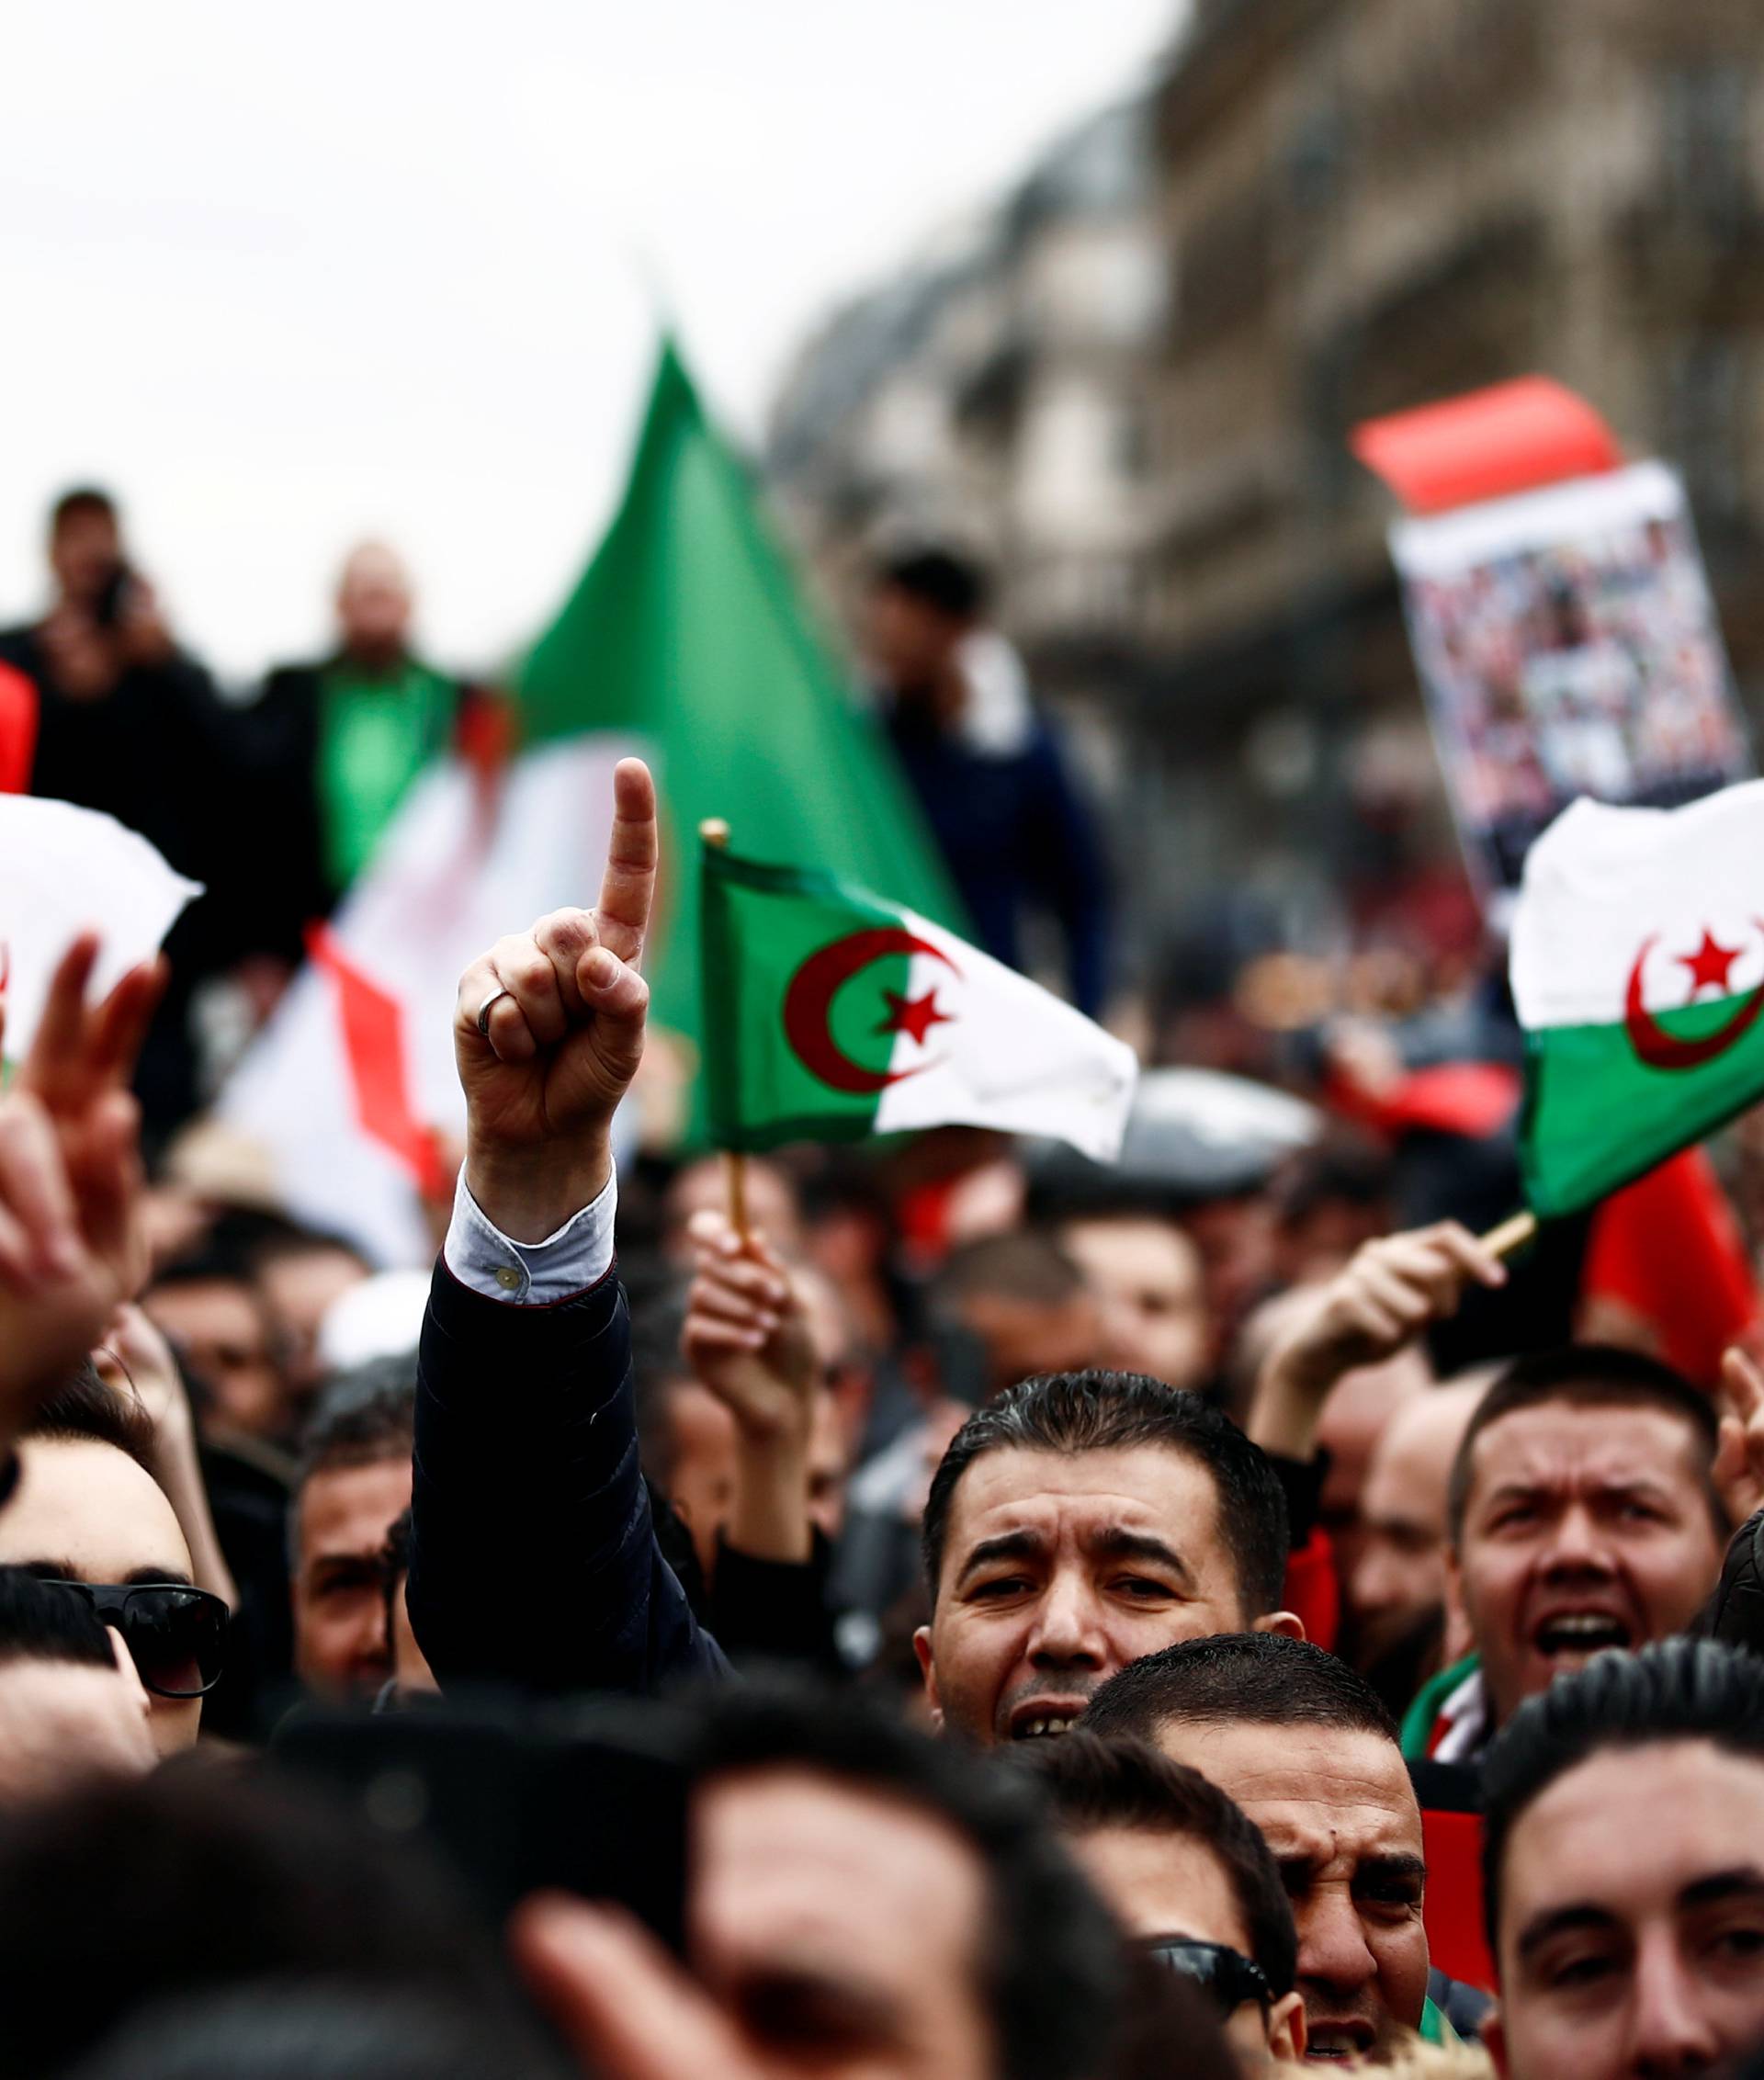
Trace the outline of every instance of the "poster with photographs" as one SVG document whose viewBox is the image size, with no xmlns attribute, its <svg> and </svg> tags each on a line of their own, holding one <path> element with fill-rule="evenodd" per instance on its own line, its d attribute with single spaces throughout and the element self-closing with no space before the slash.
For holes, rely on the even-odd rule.
<svg viewBox="0 0 1764 2080">
<path fill-rule="evenodd" d="M 1680 480 L 1662 464 L 1647 463 L 1395 526 L 1391 537 L 1415 653 L 1470 870 L 1497 915 L 1517 885 L 1530 843 L 1579 794 L 1613 803 L 1673 807 L 1751 774 L 1751 758 Z"/>
</svg>

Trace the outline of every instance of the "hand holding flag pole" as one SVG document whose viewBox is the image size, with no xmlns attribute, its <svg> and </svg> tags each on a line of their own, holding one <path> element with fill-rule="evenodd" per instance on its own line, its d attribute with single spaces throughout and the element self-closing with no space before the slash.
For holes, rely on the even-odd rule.
<svg viewBox="0 0 1764 2080">
<path fill-rule="evenodd" d="M 1529 1210 L 1521 1210 L 1500 1222 L 1479 1238 L 1481 1247 L 1496 1258 L 1507 1258 L 1534 1238 L 1540 1229 L 1537 1216 Z"/>
</svg>

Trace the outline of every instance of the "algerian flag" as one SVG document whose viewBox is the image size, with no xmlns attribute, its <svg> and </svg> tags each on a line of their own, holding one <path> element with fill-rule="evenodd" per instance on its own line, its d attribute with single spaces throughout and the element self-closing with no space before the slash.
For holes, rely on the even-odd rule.
<svg viewBox="0 0 1764 2080">
<path fill-rule="evenodd" d="M 520 752 L 493 785 L 452 756 L 435 761 L 409 791 L 365 872 L 221 1098 L 221 1119 L 268 1151 L 280 1196 L 300 1218 L 351 1237 L 384 1264 L 419 1263 L 434 1252 L 422 1199 L 438 1181 L 435 1131 L 451 1139 L 465 1124 L 451 1054 L 454 989 L 468 959 L 552 908 L 593 902 L 600 881 L 616 758 L 636 752 L 655 766 L 663 815 L 662 869 L 648 967 L 653 991 L 652 1048 L 660 1056 L 664 1029 L 683 1037 L 688 1059 L 707 1053 L 698 1027 L 697 877 L 689 865 L 697 820 L 738 802 L 744 833 L 775 856 L 808 858 L 890 891 L 936 916 L 959 916 L 947 876 L 886 738 L 852 698 L 851 681 L 807 609 L 745 469 L 709 419 L 673 346 L 663 343 L 619 508 L 576 588 L 514 674 Z"/>
<path fill-rule="evenodd" d="M 1738 785 L 1675 810 L 1616 808 L 1577 799 L 1529 853 L 1512 930 L 1511 979 L 1518 1013 L 1527 1034 L 1530 1068 L 1521 1153 L 1530 1207 L 1542 1219 L 1581 1209 L 1706 1136 L 1764 1092 L 1764 780 Z"/>
<path fill-rule="evenodd" d="M 701 885 L 706 1060 L 712 1133 L 725 1148 L 752 1151 L 796 1139 L 842 1139 L 955 1123 L 1061 1138 L 1101 1162 L 1117 1156 L 1138 1073 L 1133 1050 L 1054 996 L 923 917 L 825 875 L 757 864 L 707 844 Z"/>
</svg>

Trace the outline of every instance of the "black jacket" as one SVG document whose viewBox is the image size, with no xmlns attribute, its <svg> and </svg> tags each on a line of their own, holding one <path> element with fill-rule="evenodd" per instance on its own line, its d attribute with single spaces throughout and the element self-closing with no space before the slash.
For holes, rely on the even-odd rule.
<svg viewBox="0 0 1764 2080">
<path fill-rule="evenodd" d="M 614 1271 L 583 1294 L 552 1306 L 514 1306 L 470 1292 L 437 1263 L 420 1344 L 408 1608 L 416 1639 L 441 1685 L 495 1684 L 553 1696 L 592 1689 L 646 1694 L 677 1679 L 727 1675 L 727 1658 L 695 1617 L 679 1582 L 659 1551 L 638 1459 L 627 1300 Z"/>
</svg>

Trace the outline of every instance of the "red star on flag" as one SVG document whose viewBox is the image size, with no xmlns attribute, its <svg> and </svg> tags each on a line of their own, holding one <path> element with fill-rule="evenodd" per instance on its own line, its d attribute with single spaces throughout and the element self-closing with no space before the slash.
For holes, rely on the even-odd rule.
<svg viewBox="0 0 1764 2080">
<path fill-rule="evenodd" d="M 906 1033 L 920 1046 L 924 1046 L 930 1028 L 935 1024 L 953 1022 L 953 1016 L 944 1012 L 936 1006 L 934 987 L 920 998 L 912 1000 L 887 989 L 882 991 L 889 1009 L 876 1031 L 881 1034 Z"/>
<path fill-rule="evenodd" d="M 1739 955 L 1739 949 L 1729 950 L 1718 944 L 1705 926 L 1701 946 L 1690 955 L 1674 957 L 1690 972 L 1692 999 L 1705 988 L 1712 988 L 1723 993 L 1729 990 L 1729 971 Z"/>
</svg>

